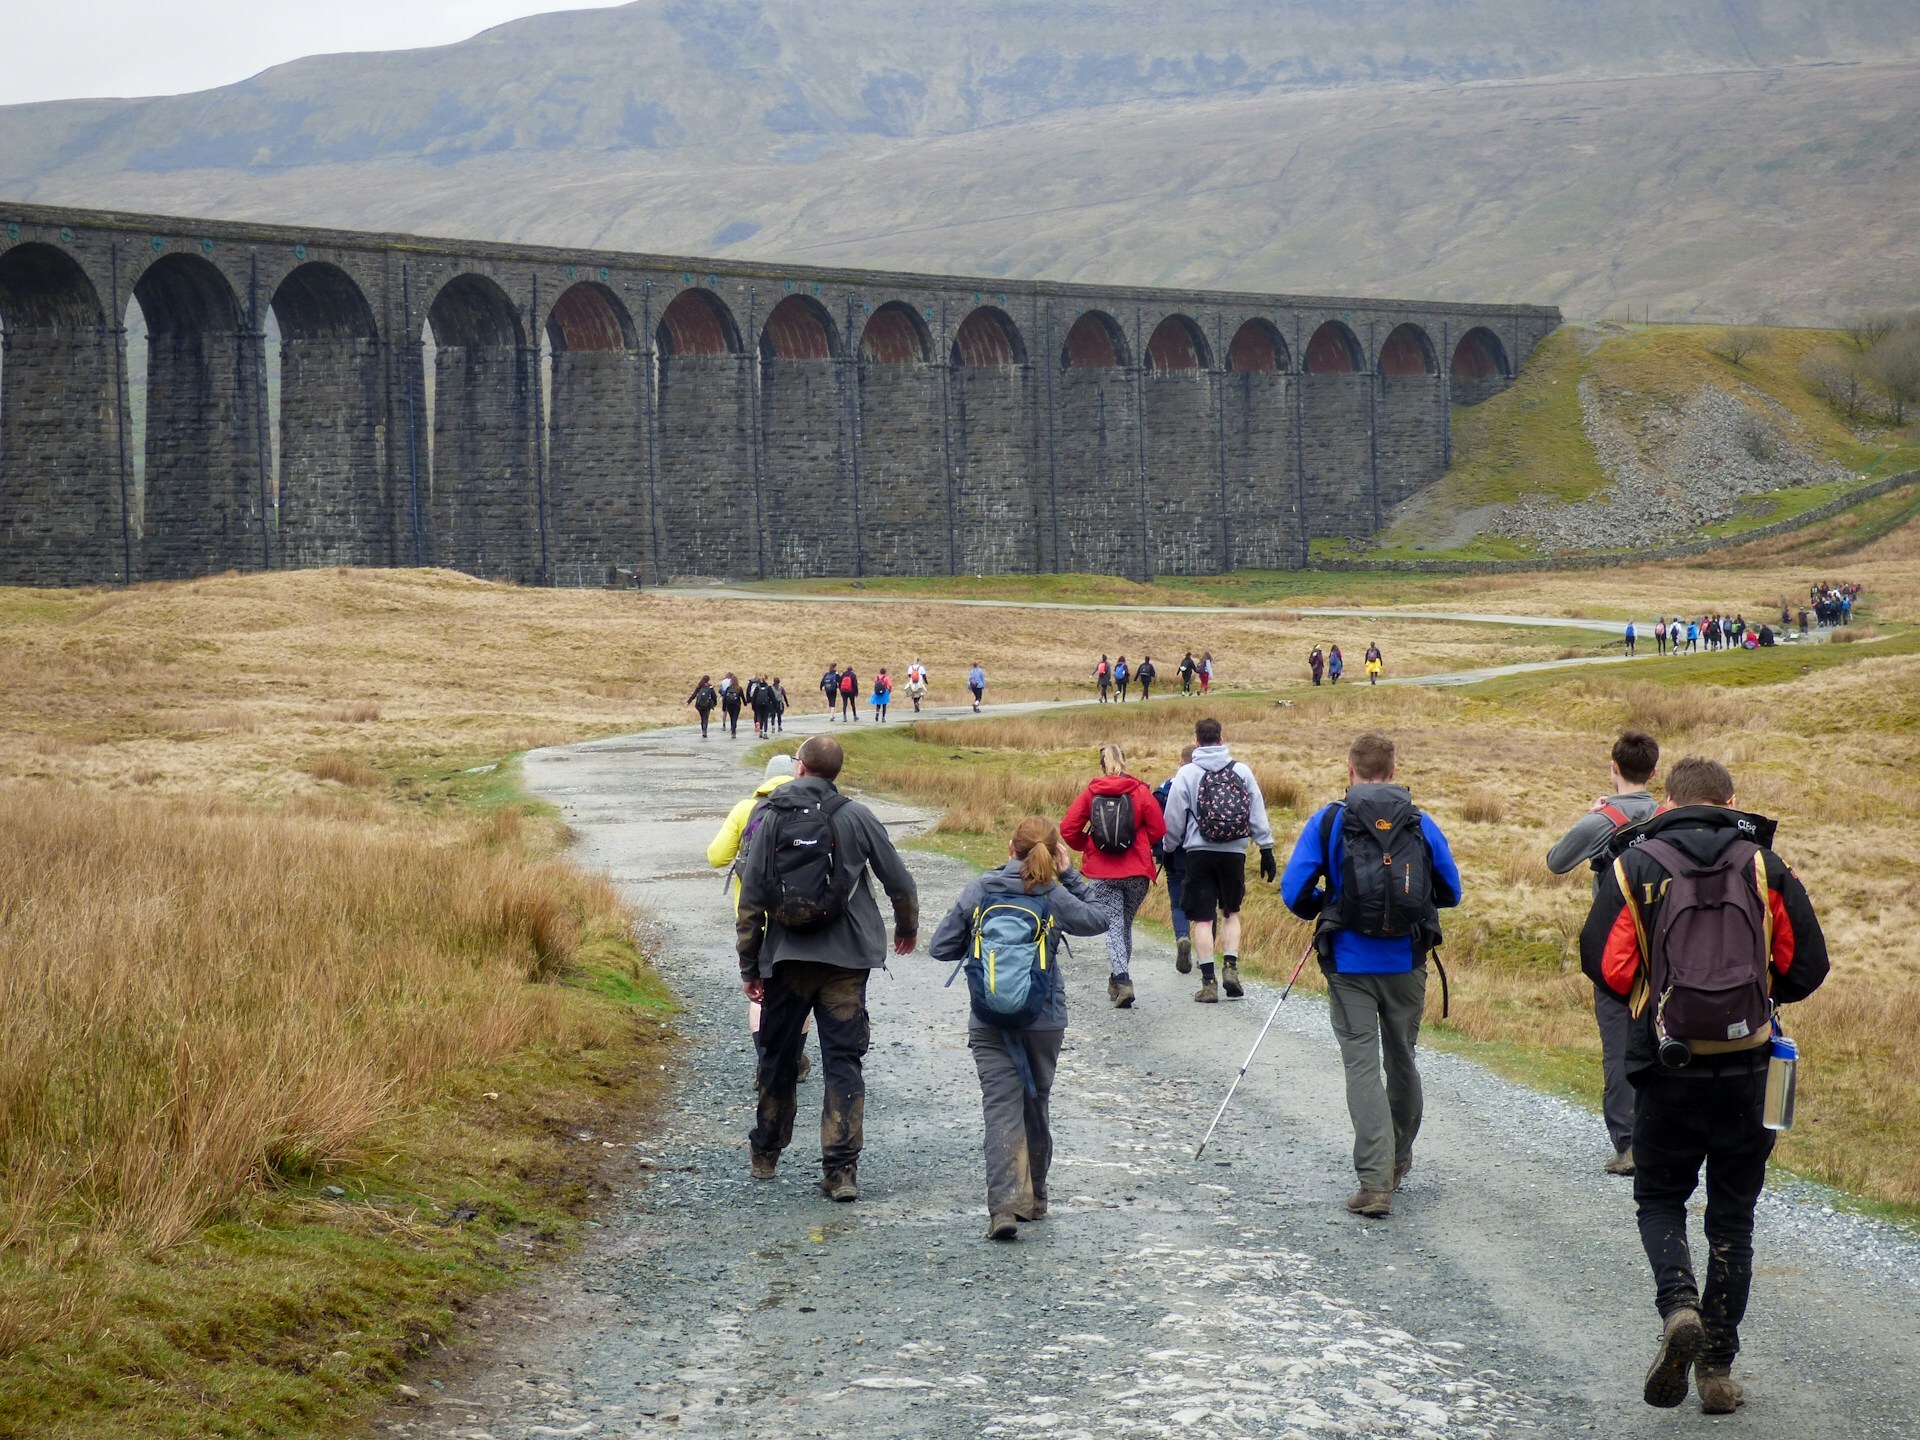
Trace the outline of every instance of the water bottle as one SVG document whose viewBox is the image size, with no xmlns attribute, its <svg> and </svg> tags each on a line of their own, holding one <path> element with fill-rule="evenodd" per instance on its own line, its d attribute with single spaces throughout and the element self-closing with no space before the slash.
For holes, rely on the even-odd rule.
<svg viewBox="0 0 1920 1440">
<path fill-rule="evenodd" d="M 1770 1131 L 1787 1131 L 1793 1126 L 1798 1051 L 1796 1043 L 1776 1030 L 1772 1038 L 1765 1093 L 1763 1124 Z"/>
</svg>

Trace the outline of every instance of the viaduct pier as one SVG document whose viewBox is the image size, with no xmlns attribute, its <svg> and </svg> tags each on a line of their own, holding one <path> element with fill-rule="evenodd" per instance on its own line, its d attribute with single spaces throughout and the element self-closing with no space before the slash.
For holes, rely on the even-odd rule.
<svg viewBox="0 0 1920 1440">
<path fill-rule="evenodd" d="M 0 583 L 73 586 L 278 567 L 438 565 L 520 583 L 587 585 L 721 578 L 1083 571 L 1134 577 L 1299 566 L 1315 538 L 1371 536 L 1390 507 L 1439 477 L 1449 461 L 1450 410 L 1496 394 L 1560 317 L 1553 308 L 1039 283 L 645 255 L 0 204 Z"/>
</svg>

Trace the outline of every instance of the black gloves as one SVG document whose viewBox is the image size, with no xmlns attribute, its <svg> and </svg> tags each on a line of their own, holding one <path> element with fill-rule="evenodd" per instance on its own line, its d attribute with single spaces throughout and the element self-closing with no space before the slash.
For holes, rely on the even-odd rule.
<svg viewBox="0 0 1920 1440">
<path fill-rule="evenodd" d="M 1263 881 L 1272 882 L 1277 879 L 1277 868 L 1274 853 L 1271 847 L 1263 847 L 1260 851 L 1259 872 Z"/>
</svg>

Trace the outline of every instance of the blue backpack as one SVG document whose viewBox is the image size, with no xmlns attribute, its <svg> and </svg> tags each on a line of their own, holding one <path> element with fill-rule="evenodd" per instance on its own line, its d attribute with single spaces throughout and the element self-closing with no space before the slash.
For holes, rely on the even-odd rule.
<svg viewBox="0 0 1920 1440">
<path fill-rule="evenodd" d="M 992 896 L 973 913 L 971 946 L 961 963 L 967 977 L 973 1013 L 983 1024 L 1011 1031 L 1030 1027 L 1049 1010 L 1059 976 L 1054 953 L 1055 924 L 1046 897 L 1018 893 Z"/>
</svg>

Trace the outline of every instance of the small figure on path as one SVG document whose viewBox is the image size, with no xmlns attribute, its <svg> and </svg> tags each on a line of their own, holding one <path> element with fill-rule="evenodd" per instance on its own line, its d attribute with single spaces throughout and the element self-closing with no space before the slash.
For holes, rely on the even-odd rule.
<svg viewBox="0 0 1920 1440">
<path fill-rule="evenodd" d="M 968 672 L 967 685 L 972 698 L 972 709 L 976 714 L 981 710 L 986 684 L 986 673 L 979 663 L 975 662 Z"/>
<path fill-rule="evenodd" d="M 1316 644 L 1310 652 L 1307 661 L 1313 685 L 1317 687 L 1321 685 L 1326 659 L 1324 652 L 1320 646 Z"/>
<path fill-rule="evenodd" d="M 1329 649 L 1327 660 L 1327 671 L 1330 685 L 1337 686 L 1344 673 L 1344 660 L 1338 644 L 1332 644 Z"/>
<path fill-rule="evenodd" d="M 1157 676 L 1157 671 L 1152 662 L 1150 655 L 1144 655 L 1141 665 L 1136 673 L 1141 689 L 1141 698 L 1143 702 L 1150 699 L 1151 688 Z"/>
<path fill-rule="evenodd" d="M 1103 653 L 1096 665 L 1093 677 L 1097 686 L 1099 703 L 1104 704 L 1109 703 L 1112 674 L 1108 656 Z"/>
<path fill-rule="evenodd" d="M 1200 694 L 1204 696 L 1209 694 L 1214 672 L 1211 651 L 1203 653 L 1197 668 L 1197 672 Z"/>
<path fill-rule="evenodd" d="M 934 961 L 966 966 L 970 998 L 968 1044 L 978 1072 L 982 1095 L 990 1241 L 1014 1241 L 1020 1222 L 1038 1222 L 1048 1213 L 1048 1180 L 1053 1150 L 1049 1100 L 1067 1023 L 1067 1002 L 1057 934 L 1095 935 L 1105 927 L 1105 918 L 1088 900 L 1087 884 L 1073 870 L 1052 822 L 1036 817 L 1022 821 L 1013 834 L 1007 862 L 970 882 L 938 926 L 929 950 Z"/>
<path fill-rule="evenodd" d="M 859 719 L 858 710 L 860 700 L 859 679 L 850 664 L 842 670 L 839 680 L 841 709 L 839 719 L 844 722 L 857 723 Z"/>
<path fill-rule="evenodd" d="M 824 697 L 830 720 L 834 719 L 839 703 L 840 674 L 837 664 L 830 663 L 819 684 L 819 688 Z"/>
<path fill-rule="evenodd" d="M 695 708 L 698 715 L 702 740 L 707 739 L 710 714 L 718 703 L 718 695 L 712 684 L 710 675 L 703 674 L 685 703 Z"/>
<path fill-rule="evenodd" d="M 1117 703 L 1124 703 L 1127 699 L 1128 689 L 1132 676 L 1125 656 L 1121 654 L 1115 662 L 1113 674 Z"/>
<path fill-rule="evenodd" d="M 910 664 L 906 673 L 906 691 L 912 703 L 914 713 L 920 713 L 922 700 L 928 689 L 928 678 L 926 669 L 917 656 Z"/>
<path fill-rule="evenodd" d="M 744 699 L 743 693 L 733 673 L 728 671 L 722 678 L 719 688 L 721 708 L 729 738 L 737 738 L 739 721 Z"/>
<path fill-rule="evenodd" d="M 1636 642 L 1637 632 L 1634 620 L 1629 620 L 1626 624 L 1624 635 L 1624 654 L 1630 658 L 1636 654 Z"/>
<path fill-rule="evenodd" d="M 1110 975 L 1107 995 L 1116 1009 L 1132 1008 L 1136 991 L 1130 976 L 1134 920 L 1156 876 L 1154 852 L 1167 833 L 1161 806 L 1145 784 L 1127 772 L 1124 753 L 1119 745 L 1105 744 L 1099 748 L 1099 774 L 1070 804 L 1059 828 L 1066 845 L 1083 855 L 1082 871 L 1088 879 L 1094 903 L 1104 916 Z"/>
<path fill-rule="evenodd" d="M 1198 669 L 1197 663 L 1189 649 L 1180 663 L 1178 669 L 1183 695 L 1192 698 L 1194 682 Z"/>
<path fill-rule="evenodd" d="M 890 702 L 892 683 L 884 666 L 875 674 L 871 699 L 876 723 L 884 723 L 887 718 L 887 710 Z"/>
<path fill-rule="evenodd" d="M 1364 654 L 1365 669 L 1370 685 L 1377 685 L 1383 672 L 1383 655 L 1377 643 L 1370 642 Z"/>
</svg>

